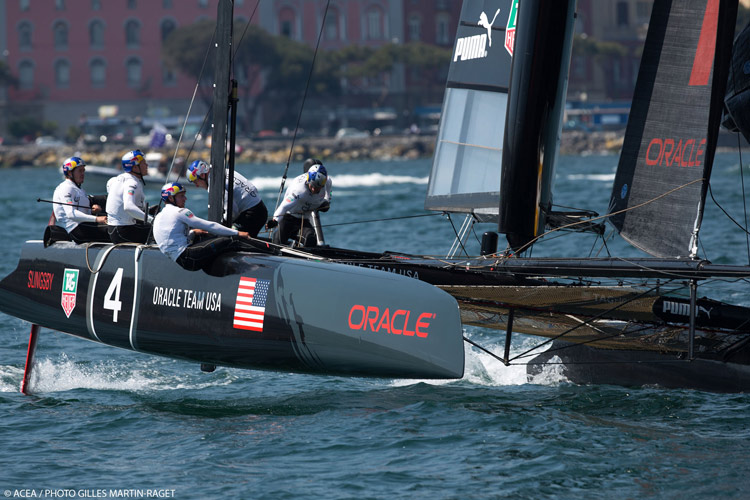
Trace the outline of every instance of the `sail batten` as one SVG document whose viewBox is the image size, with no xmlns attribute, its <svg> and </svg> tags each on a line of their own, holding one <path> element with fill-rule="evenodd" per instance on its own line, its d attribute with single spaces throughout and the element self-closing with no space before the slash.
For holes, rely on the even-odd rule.
<svg viewBox="0 0 750 500">
<path fill-rule="evenodd" d="M 610 221 L 626 241 L 652 255 L 659 257 L 695 257 L 697 253 L 697 236 L 701 224 L 707 186 L 712 167 L 728 67 L 737 2 L 721 0 L 656 0 L 653 8 L 624 142 L 609 206 Z"/>
</svg>

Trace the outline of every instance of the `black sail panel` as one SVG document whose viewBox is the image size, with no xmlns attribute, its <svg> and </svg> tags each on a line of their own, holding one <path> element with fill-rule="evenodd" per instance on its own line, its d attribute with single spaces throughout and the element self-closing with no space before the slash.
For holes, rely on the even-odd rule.
<svg viewBox="0 0 750 500">
<path fill-rule="evenodd" d="M 622 151 L 610 201 L 610 220 L 624 238 L 635 246 L 657 257 L 691 257 L 697 254 L 697 235 L 702 216 L 708 179 L 711 171 L 720 121 L 737 9 L 737 0 L 656 0 L 654 4 Z"/>
</svg>

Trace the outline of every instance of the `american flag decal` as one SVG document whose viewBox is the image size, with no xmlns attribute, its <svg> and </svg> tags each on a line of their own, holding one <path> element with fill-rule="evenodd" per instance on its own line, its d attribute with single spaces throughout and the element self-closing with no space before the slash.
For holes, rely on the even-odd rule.
<svg viewBox="0 0 750 500">
<path fill-rule="evenodd" d="M 256 331 L 263 331 L 266 301 L 270 284 L 270 280 L 262 280 L 253 278 L 241 277 L 239 282 L 235 307 L 233 323 L 233 328 Z"/>
</svg>

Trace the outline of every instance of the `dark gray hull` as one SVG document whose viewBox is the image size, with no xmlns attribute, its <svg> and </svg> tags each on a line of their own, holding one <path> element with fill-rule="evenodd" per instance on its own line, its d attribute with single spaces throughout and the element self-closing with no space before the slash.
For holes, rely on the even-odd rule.
<svg viewBox="0 0 750 500">
<path fill-rule="evenodd" d="M 120 348 L 214 365 L 311 373 L 404 378 L 461 378 L 464 367 L 462 331 L 457 303 L 450 295 L 428 284 L 395 274 L 337 264 L 314 262 L 301 259 L 246 252 L 223 255 L 215 261 L 210 273 L 185 271 L 154 247 L 92 245 L 88 250 L 83 246 L 59 242 L 45 249 L 42 242 L 26 242 L 17 269 L 0 283 L 0 311 L 39 325 Z"/>
</svg>

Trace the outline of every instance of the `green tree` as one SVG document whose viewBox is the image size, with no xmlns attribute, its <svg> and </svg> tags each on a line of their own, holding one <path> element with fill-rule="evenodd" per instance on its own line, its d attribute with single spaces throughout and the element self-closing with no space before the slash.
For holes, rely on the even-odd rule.
<svg viewBox="0 0 750 500">
<path fill-rule="evenodd" d="M 0 87 L 16 86 L 18 82 L 15 76 L 11 73 L 10 69 L 7 64 L 0 60 Z"/>
<path fill-rule="evenodd" d="M 232 76 L 238 81 L 238 92 L 240 100 L 240 125 L 244 130 L 249 131 L 256 115 L 263 104 L 275 110 L 277 123 L 293 123 L 303 95 L 314 51 L 306 45 L 281 36 L 273 36 L 255 25 L 235 24 L 233 48 L 235 47 Z M 169 66 L 197 79 L 202 74 L 199 93 L 206 106 L 210 106 L 213 92 L 213 41 L 215 22 L 209 20 L 176 29 L 165 42 L 162 53 L 164 59 Z M 310 91 L 320 95 L 334 94 L 340 90 L 336 77 L 329 64 L 317 62 Z M 206 58 L 206 49 L 211 47 Z"/>
</svg>

